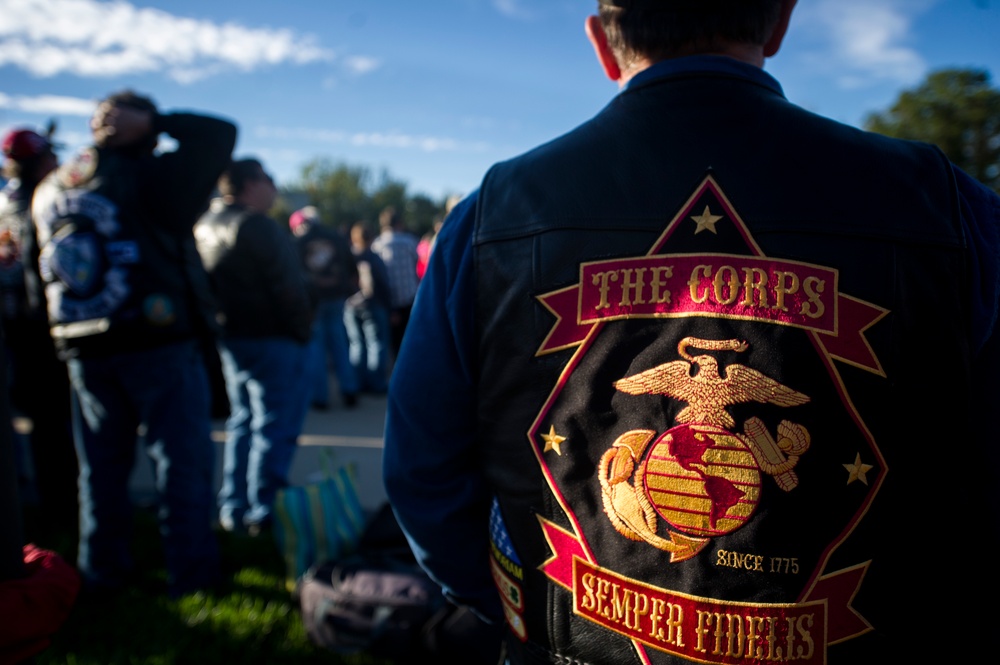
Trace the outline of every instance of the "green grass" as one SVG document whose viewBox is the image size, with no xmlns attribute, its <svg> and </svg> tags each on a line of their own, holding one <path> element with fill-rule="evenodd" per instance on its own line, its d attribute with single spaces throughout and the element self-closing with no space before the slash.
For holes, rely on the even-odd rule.
<svg viewBox="0 0 1000 665">
<path fill-rule="evenodd" d="M 390 665 L 365 653 L 340 656 L 312 644 L 307 637 L 297 609 L 285 585 L 284 564 L 273 541 L 269 537 L 247 538 L 219 532 L 225 581 L 216 592 L 190 594 L 173 601 L 163 593 L 165 574 L 155 518 L 146 511 L 137 511 L 133 549 L 140 573 L 135 583 L 121 595 L 97 604 L 82 600 L 76 603 L 69 617 L 53 637 L 51 645 L 34 659 L 31 665 L 131 665 L 242 664 L 294 665 L 315 663 L 353 665 Z M 68 534 L 56 534 L 38 545 L 57 551 L 71 563 L 75 560 L 75 543 Z"/>
</svg>

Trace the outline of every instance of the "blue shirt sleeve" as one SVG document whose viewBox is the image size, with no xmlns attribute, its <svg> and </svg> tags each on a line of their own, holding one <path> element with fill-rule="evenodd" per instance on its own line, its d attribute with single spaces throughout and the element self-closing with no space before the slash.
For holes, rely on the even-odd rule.
<svg viewBox="0 0 1000 665">
<path fill-rule="evenodd" d="M 419 288 L 397 361 L 393 368 L 388 399 L 383 460 L 383 476 L 388 497 L 419 562 L 454 601 L 470 607 L 486 620 L 498 622 L 503 614 L 489 570 L 489 514 L 492 495 L 479 468 L 476 447 L 477 399 L 475 359 L 475 306 L 472 249 L 477 193 L 473 193 L 455 207 L 440 231 L 427 270 Z"/>
</svg>

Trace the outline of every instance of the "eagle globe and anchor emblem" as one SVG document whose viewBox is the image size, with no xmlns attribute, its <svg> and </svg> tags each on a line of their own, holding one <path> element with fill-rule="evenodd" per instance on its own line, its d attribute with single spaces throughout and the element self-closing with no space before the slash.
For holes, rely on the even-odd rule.
<svg viewBox="0 0 1000 665">
<path fill-rule="evenodd" d="M 758 417 L 747 418 L 740 433 L 725 406 L 750 401 L 787 407 L 805 404 L 810 398 L 745 365 L 727 364 L 722 377 L 717 359 L 708 354 L 690 355 L 689 349 L 744 352 L 749 345 L 741 340 L 706 340 L 686 336 L 676 347 L 683 360 L 671 361 L 614 382 L 615 388 L 630 395 L 659 394 L 688 403 L 675 417 L 675 426 L 657 437 L 655 430 L 631 430 L 619 436 L 599 460 L 599 475 L 605 511 L 616 530 L 628 539 L 647 543 L 669 553 L 671 564 L 692 558 L 715 537 L 731 533 L 746 523 L 757 509 L 762 489 L 762 473 L 772 476 L 782 490 L 791 491 L 799 484 L 794 468 L 811 443 L 806 427 L 784 419 L 778 424 L 775 438 Z M 669 524 L 667 539 L 657 534 L 657 517 Z"/>
</svg>

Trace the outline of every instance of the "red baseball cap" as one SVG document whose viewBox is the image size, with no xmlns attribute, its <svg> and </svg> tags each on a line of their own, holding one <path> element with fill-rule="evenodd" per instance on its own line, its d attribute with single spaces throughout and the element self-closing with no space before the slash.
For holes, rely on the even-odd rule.
<svg viewBox="0 0 1000 665">
<path fill-rule="evenodd" d="M 15 161 L 22 161 L 31 159 L 53 151 L 53 144 L 46 138 L 31 129 L 15 129 L 7 133 L 2 142 L 2 149 L 4 156 Z"/>
</svg>

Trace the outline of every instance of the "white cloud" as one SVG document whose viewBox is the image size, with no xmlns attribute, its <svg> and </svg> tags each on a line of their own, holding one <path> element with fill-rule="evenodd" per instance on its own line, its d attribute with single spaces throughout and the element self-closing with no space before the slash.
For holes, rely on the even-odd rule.
<svg viewBox="0 0 1000 665">
<path fill-rule="evenodd" d="M 381 60 L 366 56 L 352 56 L 344 59 L 343 64 L 346 69 L 355 74 L 365 74 L 375 70 L 381 66 Z"/>
<path fill-rule="evenodd" d="M 63 116 L 80 116 L 89 117 L 94 111 L 97 101 L 95 100 L 53 95 L 44 95 L 32 97 L 24 96 L 12 96 L 0 92 L 0 109 L 15 110 L 29 113 L 62 115 Z"/>
<path fill-rule="evenodd" d="M 492 4 L 495 9 L 505 16 L 516 19 L 527 20 L 534 18 L 534 14 L 522 5 L 522 0 L 492 0 Z"/>
<path fill-rule="evenodd" d="M 337 130 L 296 129 L 262 126 L 255 129 L 254 133 L 257 138 L 269 139 L 295 140 L 313 143 L 347 144 L 354 146 L 414 150 L 425 152 L 480 152 L 490 149 L 486 142 L 463 142 L 448 138 L 410 135 L 394 131 L 380 132 L 348 132 Z"/>
<path fill-rule="evenodd" d="M 108 77 L 147 72 L 161 71 L 181 82 L 189 82 L 229 69 L 248 71 L 267 66 L 333 61 L 334 53 L 319 44 L 314 36 L 300 34 L 288 29 L 250 28 L 234 23 L 221 24 L 176 16 L 155 8 L 139 8 L 123 0 L 3 0 L 3 10 L 0 14 L 0 65 L 14 65 L 42 78 L 66 73 L 89 77 Z"/>
<path fill-rule="evenodd" d="M 887 81 L 903 84 L 912 83 L 921 77 L 926 70 L 926 62 L 914 45 L 912 30 L 915 19 L 933 3 L 926 0 L 821 0 L 812 6 L 799 4 L 802 19 L 814 28 L 823 32 L 833 51 L 827 64 L 839 70 L 838 82 L 842 88 L 856 88 Z"/>
</svg>

